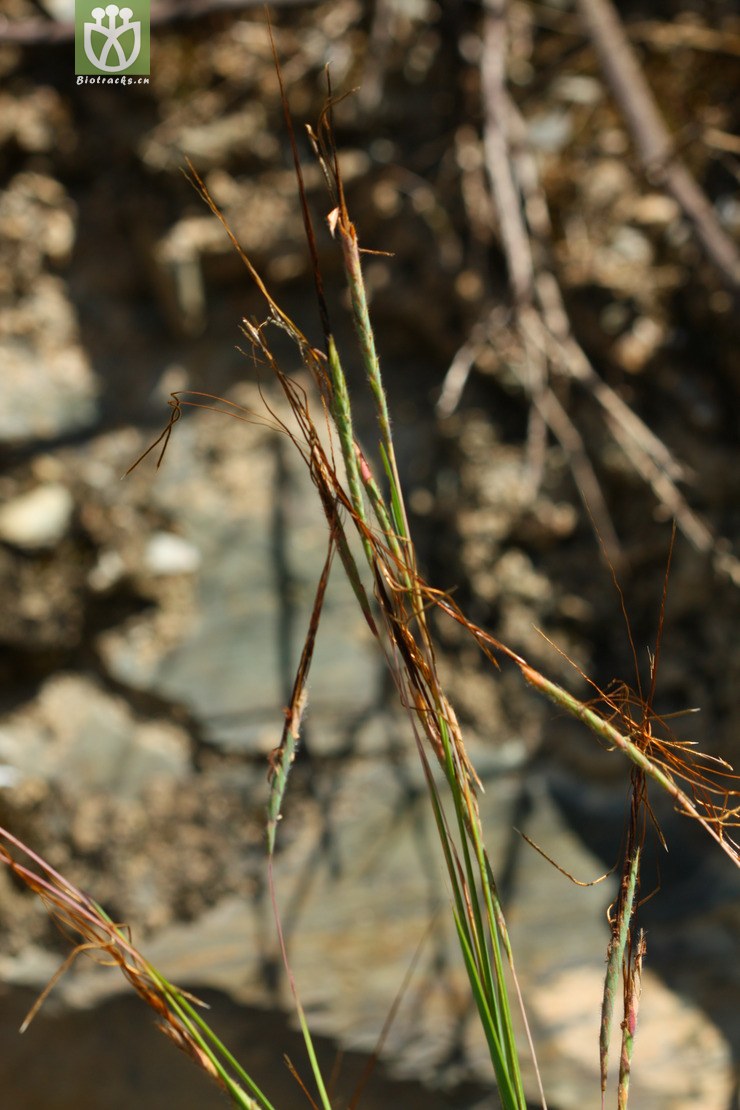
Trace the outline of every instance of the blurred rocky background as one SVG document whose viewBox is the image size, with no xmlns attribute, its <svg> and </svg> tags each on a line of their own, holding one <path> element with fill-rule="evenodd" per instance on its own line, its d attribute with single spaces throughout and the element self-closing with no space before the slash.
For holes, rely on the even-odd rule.
<svg viewBox="0 0 740 1110">
<path fill-rule="evenodd" d="M 326 542 L 324 522 L 300 459 L 268 413 L 285 416 L 276 389 L 241 350 L 240 318 L 264 318 L 264 305 L 223 232 L 182 173 L 190 159 L 277 299 L 317 344 L 320 334 L 266 19 L 259 4 L 212 0 L 152 3 L 151 83 L 127 88 L 75 84 L 71 3 L 4 0 L 0 35 L 0 822 L 127 924 L 152 962 L 208 999 L 214 1025 L 280 1107 L 304 1104 L 281 1055 L 302 1066 L 272 927 L 263 850 L 267 757 L 277 742 Z M 283 0 L 272 7 L 275 40 L 295 121 L 315 124 L 326 98 L 326 64 L 339 99 L 333 114 L 348 198 L 367 255 L 366 272 L 406 490 L 425 573 L 476 621 L 584 699 L 615 681 L 637 684 L 629 634 L 603 548 L 619 577 L 645 690 L 674 518 L 678 521 L 654 708 L 663 715 L 701 708 L 672 722 L 677 736 L 738 764 L 739 297 L 731 260 L 740 236 L 740 18 L 721 0 L 623 0 L 618 10 L 672 138 L 662 162 L 646 165 L 577 10 L 566 0 L 480 4 L 426 0 Z M 342 1052 L 337 1105 L 346 1105 L 418 949 L 418 962 L 360 1105 L 488 1107 L 497 1105 L 446 909 L 448 899 L 410 731 L 337 567 L 317 645 L 305 740 L 281 829 L 277 887 L 300 991 L 329 1067 Z M 520 839 L 519 828 L 583 882 L 609 870 L 619 855 L 629 769 L 505 670 L 495 674 L 460 630 L 439 625 L 449 689 L 486 791 L 482 804 L 550 1105 L 565 1110 L 598 1106 L 598 1014 L 614 881 L 575 887 Z M 0 1089 L 13 1110 L 222 1105 L 221 1097 L 151 1029 L 151 1017 L 112 974 L 79 959 L 22 1039 L 17 1026 L 68 950 L 33 897 L 0 871 Z M 669 853 L 652 844 L 644 880 L 648 955 L 632 1097 L 639 1110 L 723 1110 L 736 1104 L 740 1029 L 740 889 L 730 864 L 700 830 L 655 798 Z M 305 143 L 306 180 L 338 334 L 352 343 L 339 257 L 322 219 L 332 204 Z M 193 409 L 174 429 L 159 471 L 156 451 L 120 480 L 166 424 L 169 393 L 187 388 L 225 396 L 254 415 L 248 423 Z M 731 258 L 719 264 L 664 171 L 678 157 L 700 189 Z M 518 201 L 512 214 L 496 192 L 496 143 L 503 102 Z M 526 215 L 534 289 L 515 289 L 517 211 Z M 376 438 L 357 360 L 347 357 L 369 454 Z M 506 77 L 497 89 L 490 61 L 500 47 Z"/>
</svg>

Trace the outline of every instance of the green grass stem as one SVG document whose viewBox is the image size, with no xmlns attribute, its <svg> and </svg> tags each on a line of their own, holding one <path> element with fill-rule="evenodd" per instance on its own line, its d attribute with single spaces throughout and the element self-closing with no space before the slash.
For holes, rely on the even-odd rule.
<svg viewBox="0 0 740 1110">
<path fill-rule="evenodd" d="M 611 1038 L 614 1007 L 621 983 L 624 963 L 629 937 L 640 863 L 640 851 L 637 847 L 631 859 L 627 880 L 622 896 L 619 901 L 618 912 L 607 954 L 607 964 L 603 994 L 599 1041 L 602 1107 L 604 1103 L 608 1073 L 608 1054 Z"/>
</svg>

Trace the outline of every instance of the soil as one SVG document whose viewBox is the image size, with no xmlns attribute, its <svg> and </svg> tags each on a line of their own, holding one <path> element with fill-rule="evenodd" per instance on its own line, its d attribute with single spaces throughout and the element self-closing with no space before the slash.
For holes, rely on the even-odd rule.
<svg viewBox="0 0 740 1110">
<path fill-rule="evenodd" d="M 323 540 L 302 508 L 312 492 L 278 436 L 204 413 L 184 417 L 157 472 L 152 457 L 118 481 L 165 425 L 171 390 L 204 390 L 256 408 L 278 395 L 241 350 L 240 318 L 264 319 L 264 304 L 227 239 L 182 172 L 189 159 L 278 301 L 318 345 L 320 329 L 268 30 L 261 8 L 207 2 L 164 16 L 153 30 L 151 83 L 127 88 L 75 84 L 65 5 L 10 0 L 0 28 L 0 358 L 3 366 L 0 465 L 0 822 L 144 937 L 196 921 L 224 899 L 260 897 L 264 768 L 290 685 L 290 657 Z M 476 5 L 341 0 L 277 5 L 273 31 L 299 139 L 328 296 L 343 349 L 354 350 L 339 253 L 322 219 L 332 205 L 300 129 L 321 115 L 330 62 L 336 139 L 349 203 L 365 248 L 367 280 L 412 523 L 425 573 L 479 624 L 582 698 L 621 682 L 648 691 L 650 658 L 658 659 L 655 707 L 676 733 L 712 755 L 740 764 L 739 499 L 740 318 L 737 294 L 707 260 L 678 204 L 641 172 L 622 118 L 575 15 L 560 4 L 511 3 L 508 10 L 510 91 L 523 116 L 552 227 L 536 254 L 560 285 L 572 335 L 604 382 L 669 452 L 678 476 L 673 492 L 632 441 L 620 440 L 592 388 L 560 372 L 550 382 L 571 431 L 558 439 L 539 419 L 526 378 L 531 355 L 515 326 L 498 218 L 491 199 L 481 145 L 480 13 Z M 536 697 L 505 667 L 497 679 L 461 630 L 439 622 L 438 635 L 451 697 L 474 750 L 499 770 L 514 751 L 521 824 L 542 786 L 568 834 L 610 869 L 620 848 L 627 782 L 624 764 Z M 739 241 L 740 22 L 728 5 L 710 0 L 631 0 L 619 7 L 678 148 L 731 238 Z M 739 885 L 709 839 L 656 800 L 669 854 L 652 846 L 646 867 L 659 891 L 644 908 L 652 969 L 715 1024 L 735 1061 L 740 1057 L 737 993 Z M 356 693 L 348 663 L 370 675 L 368 650 L 341 599 L 336 604 L 336 641 L 282 837 L 288 857 L 325 781 L 379 747 L 369 722 L 392 720 L 392 693 L 378 676 Z M 3 968 L 36 948 L 67 951 L 27 892 L 0 872 Z M 236 617 L 244 581 L 258 584 L 246 618 L 264 646 L 278 624 L 276 675 L 245 677 Z M 461 1105 L 485 1105 L 480 1073 L 455 1061 L 435 1073 Z M 375 430 L 357 356 L 347 355 L 361 438 L 374 458 Z M 484 328 L 460 395 L 448 404 L 449 367 Z M 22 1076 L 13 1106 L 52 1106 Z M 583 456 L 604 502 L 583 507 Z M 408 1088 L 386 1095 L 396 1106 L 434 1097 Z M 674 517 L 677 521 L 664 619 L 660 609 Z M 510 849 L 507 866 L 513 890 L 519 849 Z M 120 1105 L 102 1089 L 89 1106 Z M 412 1082 L 430 1080 L 421 1060 Z M 580 1104 L 563 1086 L 563 1108 Z"/>
</svg>

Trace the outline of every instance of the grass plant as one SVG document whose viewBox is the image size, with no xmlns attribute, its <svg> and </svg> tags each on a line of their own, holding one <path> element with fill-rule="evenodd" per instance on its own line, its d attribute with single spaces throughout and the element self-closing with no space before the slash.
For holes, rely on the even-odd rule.
<svg viewBox="0 0 740 1110">
<path fill-rule="evenodd" d="M 277 928 L 312 1071 L 315 1091 L 301 1080 L 308 1101 L 329 1110 L 332 1103 L 315 1054 L 282 935 L 273 868 L 279 824 L 307 704 L 311 664 L 327 586 L 335 562 L 341 563 L 369 628 L 383 654 L 402 704 L 407 708 L 448 875 L 452 917 L 502 1105 L 508 1110 L 526 1108 L 520 1053 L 534 1048 L 517 1042 L 512 1013 L 523 1008 L 506 924 L 489 857 L 477 800 L 479 781 L 465 748 L 460 726 L 440 680 L 429 610 L 463 626 L 496 668 L 506 659 L 534 689 L 580 720 L 597 740 L 627 759 L 633 798 L 608 958 L 601 1024 L 602 1104 L 607 1092 L 606 1060 L 621 982 L 623 997 L 623 1038 L 617 1096 L 619 1108 L 627 1104 L 645 938 L 635 928 L 642 840 L 652 820 L 648 784 L 667 792 L 679 811 L 696 820 L 736 864 L 740 857 L 730 832 L 738 823 L 737 791 L 731 768 L 672 739 L 652 710 L 657 660 L 653 663 L 649 693 L 595 690 L 594 702 L 582 702 L 538 671 L 509 647 L 471 623 L 448 595 L 430 587 L 420 575 L 395 454 L 392 429 L 367 302 L 358 235 L 348 211 L 331 127 L 331 100 L 310 138 L 331 190 L 330 227 L 343 260 L 358 345 L 378 426 L 377 456 L 383 476 L 378 478 L 354 431 L 354 408 L 331 322 L 292 124 L 285 108 L 323 332 L 323 348 L 315 348 L 274 299 L 194 171 L 194 185 L 226 231 L 265 300 L 266 320 L 243 322 L 243 331 L 254 357 L 282 388 L 295 420 L 290 427 L 271 413 L 307 466 L 327 522 L 327 550 L 279 744 L 269 759 L 266 839 L 269 875 Z M 82 894 L 4 829 L 0 859 L 39 896 L 75 943 L 70 961 L 81 952 L 96 952 L 119 967 L 132 986 L 155 1011 L 165 1032 L 221 1085 L 236 1105 L 271 1110 L 273 1105 L 213 1033 L 194 999 L 168 982 L 135 949 L 125 928 L 113 923 L 96 903 Z M 206 408 L 251 420 L 254 415 L 223 399 L 203 393 L 173 394 L 170 423 L 146 453 L 160 447 L 158 466 L 184 406 Z M 269 343 L 274 328 L 289 334 L 314 385 L 310 394 L 278 363 Z"/>
</svg>

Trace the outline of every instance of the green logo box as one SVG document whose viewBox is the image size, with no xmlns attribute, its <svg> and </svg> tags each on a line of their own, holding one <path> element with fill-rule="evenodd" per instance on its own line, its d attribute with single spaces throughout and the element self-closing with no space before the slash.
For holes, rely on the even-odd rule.
<svg viewBox="0 0 740 1110">
<path fill-rule="evenodd" d="M 75 74 L 113 77 L 123 75 L 148 75 L 150 71 L 150 0 L 127 0 L 122 4 L 101 4 L 99 0 L 75 0 Z"/>
</svg>

